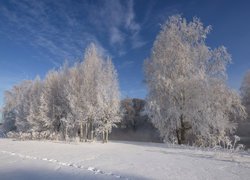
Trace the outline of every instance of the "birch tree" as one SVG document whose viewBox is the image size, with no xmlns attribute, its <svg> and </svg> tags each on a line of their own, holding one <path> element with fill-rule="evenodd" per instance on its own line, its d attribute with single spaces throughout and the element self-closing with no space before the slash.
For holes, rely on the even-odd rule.
<svg viewBox="0 0 250 180">
<path fill-rule="evenodd" d="M 15 126 L 17 127 L 17 131 L 20 132 L 25 132 L 29 131 L 30 127 L 30 125 L 27 119 L 28 115 L 29 117 L 30 101 L 30 94 L 32 82 L 27 80 L 20 83 L 19 85 L 15 86 L 13 90 L 16 95 L 16 103 L 17 101 L 16 108 L 16 115 Z"/>
<path fill-rule="evenodd" d="M 246 111 L 248 115 L 248 121 L 250 118 L 250 71 L 248 71 L 245 75 L 242 82 L 241 88 L 240 88 L 242 100 L 243 105 L 246 107 Z"/>
<path fill-rule="evenodd" d="M 11 91 L 6 91 L 4 95 L 4 105 L 2 110 L 3 124 L 3 128 L 5 132 L 14 131 L 16 130 L 15 121 L 16 123 L 17 103 L 17 94 L 10 90 Z"/>
<path fill-rule="evenodd" d="M 67 97 L 68 93 L 69 82 L 70 74 L 70 70 L 68 64 L 68 62 L 65 62 L 63 66 L 59 69 L 58 74 L 59 78 L 58 89 L 58 95 L 59 101 L 57 109 L 58 109 L 59 116 L 61 127 L 61 132 L 63 136 L 63 139 L 67 140 L 68 138 L 69 133 L 68 130 L 71 129 L 72 129 L 72 114 L 69 101 Z"/>
<path fill-rule="evenodd" d="M 68 100 L 69 100 L 73 116 L 80 127 L 80 140 L 86 139 L 85 140 L 89 139 L 92 140 L 94 135 L 94 125 L 98 117 L 98 104 L 97 100 L 99 77 L 100 79 L 103 62 L 101 55 L 94 44 L 90 44 L 85 50 L 84 59 L 82 63 L 77 63 L 71 71 L 70 88 L 68 95 Z M 85 131 L 85 135 L 83 134 Z"/>
<path fill-rule="evenodd" d="M 80 63 L 76 63 L 74 67 L 70 69 L 70 73 L 69 86 L 67 90 L 67 97 L 71 111 L 71 116 L 67 119 L 72 121 L 68 124 L 71 124 L 73 129 L 75 132 L 75 136 L 78 136 L 78 128 L 80 125 L 80 141 L 83 141 L 83 126 L 86 122 L 85 113 L 87 112 L 86 109 L 86 93 L 84 89 L 84 83 L 82 73 L 82 64 Z"/>
<path fill-rule="evenodd" d="M 5 131 L 10 131 L 15 130 L 19 132 L 25 132 L 29 131 L 30 127 L 30 125 L 28 121 L 27 120 L 28 115 L 29 117 L 30 101 L 30 93 L 32 82 L 30 81 L 24 81 L 19 84 L 14 86 L 11 90 L 5 92 L 5 98 L 3 112 L 3 118 Z"/>
<path fill-rule="evenodd" d="M 67 114 L 66 108 L 67 104 L 66 100 L 66 96 L 64 93 L 64 87 L 65 83 L 64 78 L 62 74 L 63 73 L 62 71 L 58 71 L 52 70 L 47 75 L 44 82 L 44 86 L 43 91 L 41 95 L 41 100 L 40 115 L 43 120 L 46 127 L 46 128 L 52 132 L 54 132 L 58 135 L 62 130 L 63 126 L 63 122 L 62 120 L 66 118 Z"/>
<path fill-rule="evenodd" d="M 27 118 L 27 120 L 29 123 L 30 127 L 30 131 L 35 132 L 40 132 L 42 131 L 44 126 L 43 123 L 43 119 L 41 119 L 40 115 L 41 97 L 43 85 L 41 79 L 40 81 L 40 77 L 36 77 L 36 78 L 32 83 L 30 93 L 30 103 L 29 114 Z"/>
<path fill-rule="evenodd" d="M 97 99 L 99 91 L 98 87 L 100 82 L 99 80 L 102 75 L 103 58 L 98 50 L 94 44 L 90 44 L 90 46 L 86 49 L 84 58 L 83 67 L 83 71 L 84 83 L 85 95 L 86 93 L 87 112 L 85 115 L 87 119 L 86 128 L 86 135 L 85 137 L 89 136 L 89 137 L 92 141 L 94 134 L 94 126 L 95 122 L 99 119 L 99 112 L 98 99 Z M 106 82 L 101 82 L 104 83 Z"/>
<path fill-rule="evenodd" d="M 120 98 L 117 74 L 115 68 L 110 59 L 105 60 L 94 44 L 90 44 L 86 49 L 83 62 L 76 63 L 73 67 L 69 68 L 67 63 L 59 69 L 49 71 L 42 82 L 39 77 L 32 81 L 24 81 L 20 84 L 13 87 L 11 91 L 6 92 L 6 99 L 3 113 L 6 129 L 11 130 L 17 130 L 19 132 L 24 132 L 39 133 L 44 131 L 42 136 L 53 139 L 58 138 L 67 140 L 69 135 L 76 138 L 80 129 L 80 140 L 83 141 L 83 137 L 87 141 L 88 139 L 93 140 L 94 136 L 98 134 L 103 134 L 103 141 L 108 142 L 108 135 L 115 123 L 120 121 Z"/>
<path fill-rule="evenodd" d="M 231 62 L 231 57 L 223 46 L 213 50 L 207 46 L 205 42 L 207 35 L 211 30 L 210 26 L 204 27 L 199 19 L 195 18 L 190 22 L 178 15 L 169 18 L 162 28 L 154 43 L 151 55 L 145 62 L 145 70 L 146 80 L 149 92 L 147 97 L 148 105 L 148 112 L 154 124 L 159 130 L 162 136 L 168 141 L 177 142 L 178 144 L 187 143 L 186 138 L 188 131 L 194 136 L 196 142 L 200 141 L 205 144 L 218 143 L 226 137 L 228 132 L 232 132 L 235 127 L 233 120 L 236 116 L 240 118 L 244 117 L 244 109 L 239 98 L 238 94 L 233 91 L 226 86 L 226 70 L 227 64 Z"/>
<path fill-rule="evenodd" d="M 112 127 L 116 127 L 116 123 L 120 122 L 121 117 L 120 112 L 120 95 L 118 81 L 117 73 L 111 59 L 107 59 L 104 63 L 103 66 L 100 78 L 99 77 L 98 90 L 97 96 L 98 98 L 98 115 L 99 115 L 97 123 L 97 127 L 96 131 L 103 134 L 103 142 L 108 142 L 108 134 L 112 131 Z"/>
</svg>

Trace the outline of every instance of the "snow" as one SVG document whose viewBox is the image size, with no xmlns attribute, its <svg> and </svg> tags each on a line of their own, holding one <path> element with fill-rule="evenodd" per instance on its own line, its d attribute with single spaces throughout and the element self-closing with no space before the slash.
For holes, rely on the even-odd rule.
<svg viewBox="0 0 250 180">
<path fill-rule="evenodd" d="M 249 179 L 250 173 L 250 156 L 247 152 L 243 153 L 234 153 L 218 150 L 199 149 L 182 146 L 170 146 L 165 144 L 155 143 L 124 142 L 114 141 L 104 144 L 99 142 L 91 143 L 72 143 L 45 141 L 16 141 L 9 139 L 0 139 L 0 180 L 11 179 L 103 179 L 193 179 L 191 180 L 200 179 Z"/>
</svg>

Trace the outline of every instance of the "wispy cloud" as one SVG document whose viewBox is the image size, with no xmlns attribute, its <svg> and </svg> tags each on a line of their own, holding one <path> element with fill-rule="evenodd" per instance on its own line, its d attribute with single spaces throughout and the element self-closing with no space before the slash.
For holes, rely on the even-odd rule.
<svg viewBox="0 0 250 180">
<path fill-rule="evenodd" d="M 127 28 L 128 29 L 129 29 L 133 31 L 138 32 L 140 29 L 141 28 L 139 24 L 135 22 L 134 4 L 135 3 L 131 0 L 129 0 L 127 6 L 127 12 L 125 18 L 125 25 Z"/>
<path fill-rule="evenodd" d="M 89 4 L 87 9 L 89 18 L 89 22 L 98 30 L 100 34 L 106 34 L 111 47 L 116 52 L 118 56 L 122 56 L 131 48 L 138 48 L 142 46 L 146 43 L 140 34 L 141 30 L 141 26 L 135 19 L 136 16 L 134 10 L 134 0 L 125 1 L 111 0 L 105 0 L 107 1 L 102 1 L 98 4 Z"/>
<path fill-rule="evenodd" d="M 110 41 L 111 45 L 118 45 L 116 44 L 121 45 L 124 43 L 124 36 L 120 30 L 116 27 L 112 27 L 114 28 L 111 28 L 110 33 Z"/>
<path fill-rule="evenodd" d="M 8 36 L 12 40 L 21 43 L 28 43 L 39 51 L 42 56 L 56 66 L 60 65 L 65 59 L 69 60 L 73 60 L 82 56 L 84 49 L 90 41 L 98 44 L 103 53 L 116 56 L 122 56 L 128 52 L 131 48 L 133 49 L 141 47 L 146 44 L 146 42 L 141 35 L 141 25 L 136 20 L 136 15 L 134 9 L 134 1 L 111 0 L 97 1 L 94 3 L 87 1 L 82 2 L 65 0 L 66 1 L 49 1 L 45 0 L 41 1 L 31 0 L 9 0 L 6 4 L 0 6 L 0 14 L 3 18 L 0 24 L 0 35 Z M 105 43 L 106 50 L 104 47 Z"/>
<path fill-rule="evenodd" d="M 118 67 L 119 69 L 128 68 L 126 67 L 130 67 L 136 62 L 132 61 L 125 61 L 121 63 Z"/>
<path fill-rule="evenodd" d="M 132 0 L 128 1 L 128 12 L 126 18 L 126 25 L 127 29 L 129 29 L 132 33 L 130 38 L 131 40 L 131 44 L 133 49 L 139 48 L 145 45 L 146 43 L 147 42 L 143 40 L 140 34 L 141 29 L 141 25 L 138 24 L 135 20 L 134 4 L 135 3 Z"/>
<path fill-rule="evenodd" d="M 65 4 L 53 1 L 41 1 L 25 0 L 21 1 L 13 0 L 8 1 L 13 6 L 0 6 L 0 15 L 4 17 L 4 21 L 0 22 L 1 28 L 0 30 L 1 34 L 8 36 L 12 40 L 22 43 L 27 42 L 35 48 L 39 48 L 39 52 L 43 55 L 47 56 L 47 59 L 56 66 L 60 65 L 65 59 L 72 60 L 77 57 L 81 57 L 83 53 L 83 50 L 89 42 L 96 42 L 100 46 L 102 46 L 93 33 L 90 33 L 88 29 L 85 28 L 85 24 L 81 22 L 81 18 L 77 18 L 77 13 L 78 9 L 68 9 L 67 5 L 71 2 L 65 1 Z"/>
</svg>

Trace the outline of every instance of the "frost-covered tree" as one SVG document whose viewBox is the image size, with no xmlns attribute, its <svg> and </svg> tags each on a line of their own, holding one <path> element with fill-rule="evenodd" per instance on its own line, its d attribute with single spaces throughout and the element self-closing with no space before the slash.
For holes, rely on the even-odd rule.
<svg viewBox="0 0 250 180">
<path fill-rule="evenodd" d="M 30 126 L 28 121 L 27 119 L 29 115 L 30 103 L 30 98 L 31 100 L 30 94 L 32 83 L 32 81 L 24 81 L 19 84 L 20 85 L 15 86 L 13 90 L 16 95 L 16 100 L 17 104 L 16 109 L 16 113 L 15 126 L 17 127 L 17 131 L 20 132 L 26 132 L 30 130 Z"/>
<path fill-rule="evenodd" d="M 120 94 L 118 80 L 117 73 L 111 59 L 107 59 L 104 63 L 99 78 L 98 88 L 97 95 L 97 100 L 98 110 L 97 114 L 99 115 L 97 122 L 96 121 L 97 126 L 96 131 L 103 134 L 103 142 L 108 142 L 108 135 L 111 131 L 113 129 L 111 128 L 116 126 L 116 123 L 120 122 L 121 117 L 120 112 Z"/>
<path fill-rule="evenodd" d="M 67 97 L 72 111 L 72 115 L 76 122 L 80 127 L 80 140 L 82 141 L 84 137 L 85 141 L 88 139 L 93 139 L 94 134 L 94 125 L 98 117 L 98 105 L 97 103 L 98 85 L 101 74 L 103 62 L 101 55 L 94 44 L 90 44 L 86 49 L 83 62 L 76 64 L 71 70 L 71 77 L 69 81 L 70 86 Z"/>
<path fill-rule="evenodd" d="M 31 81 L 24 81 L 19 84 L 14 86 L 10 91 L 6 91 L 5 94 L 5 98 L 3 110 L 3 114 L 4 128 L 6 132 L 10 131 L 15 130 L 19 132 L 27 132 L 29 129 L 29 124 L 27 120 L 27 118 L 29 115 L 30 103 L 30 99 Z"/>
<path fill-rule="evenodd" d="M 17 109 L 16 111 L 17 105 L 17 100 L 16 96 L 18 96 L 12 91 L 6 91 L 4 97 L 4 105 L 2 110 L 3 124 L 3 128 L 5 132 L 14 131 L 16 130 L 15 121 L 16 121 L 16 117 Z"/>
<path fill-rule="evenodd" d="M 90 44 L 90 46 L 86 49 L 83 64 L 83 71 L 82 75 L 84 78 L 84 89 L 86 96 L 86 110 L 85 116 L 87 121 L 86 126 L 86 132 L 85 130 L 86 136 L 84 137 L 89 136 L 91 140 L 92 138 L 93 140 L 94 126 L 95 122 L 99 119 L 99 109 L 98 102 L 99 104 L 97 97 L 98 97 L 99 89 L 98 90 L 99 83 L 106 83 L 104 82 L 100 82 L 100 78 L 102 75 L 102 67 L 104 62 L 103 58 L 98 50 L 95 45 L 96 44 Z"/>
<path fill-rule="evenodd" d="M 68 124 L 71 125 L 72 129 L 73 130 L 75 135 L 78 136 L 78 128 L 80 125 L 80 141 L 84 140 L 83 139 L 83 126 L 86 122 L 85 116 L 86 110 L 86 95 L 84 89 L 84 83 L 82 73 L 82 64 L 80 63 L 76 63 L 75 66 L 70 69 L 69 84 L 69 85 L 66 90 L 67 90 L 67 94 L 66 96 L 68 100 L 71 111 L 71 113 L 69 117 L 68 118 Z"/>
<path fill-rule="evenodd" d="M 27 120 L 30 126 L 30 131 L 33 132 L 41 132 L 44 128 L 43 120 L 40 115 L 41 99 L 41 97 L 43 85 L 41 80 L 40 77 L 36 77 L 36 78 L 32 83 L 30 91 L 30 103 L 29 114 L 27 118 Z"/>
<path fill-rule="evenodd" d="M 58 74 L 59 72 L 59 82 L 58 87 L 59 89 L 58 96 L 60 99 L 58 109 L 60 116 L 61 133 L 63 137 L 62 138 L 66 140 L 69 134 L 68 130 L 70 129 L 71 131 L 72 127 L 72 114 L 69 102 L 67 97 L 68 93 L 69 86 L 70 70 L 66 61 L 63 66 L 59 69 Z"/>
<path fill-rule="evenodd" d="M 56 95 L 57 95 L 58 74 L 54 69 L 53 71 L 49 71 L 44 81 L 44 85 L 43 90 L 41 95 L 41 99 L 40 114 L 41 118 L 44 122 L 44 124 L 47 130 L 49 130 L 52 132 L 53 132 L 57 129 L 57 125 L 58 121 L 56 118 L 56 112 L 55 112 L 57 100 L 58 99 Z"/>
<path fill-rule="evenodd" d="M 63 120 L 67 118 L 67 109 L 68 105 L 66 95 L 64 89 L 66 82 L 66 80 L 64 74 L 64 70 L 58 70 L 60 71 L 51 70 L 47 75 L 44 82 L 43 89 L 41 96 L 40 117 L 43 121 L 43 123 L 48 130 L 57 134 L 61 133 L 63 128 L 64 128 L 63 121 Z"/>
<path fill-rule="evenodd" d="M 80 138 L 83 142 L 83 138 L 93 140 L 95 133 L 104 134 L 106 142 L 108 138 L 108 134 L 115 123 L 119 121 L 119 109 L 120 105 L 119 98 L 119 90 L 117 76 L 115 68 L 110 60 L 105 61 L 103 57 L 94 44 L 90 44 L 87 48 L 85 53 L 83 62 L 77 63 L 70 69 L 66 63 L 59 70 L 50 70 L 42 82 L 39 77 L 32 81 L 24 81 L 20 84 L 13 87 L 10 91 L 6 92 L 5 101 L 3 111 L 5 131 L 30 132 L 29 139 L 35 132 L 33 138 L 58 138 L 67 140 L 69 136 L 72 137 L 77 137 L 80 129 Z"/>
<path fill-rule="evenodd" d="M 241 92 L 242 102 L 246 109 L 246 111 L 248 115 L 248 120 L 250 120 L 250 71 L 248 71 L 244 77 L 240 90 Z"/>
<path fill-rule="evenodd" d="M 213 50 L 205 44 L 205 40 L 210 30 L 210 26 L 204 27 L 199 19 L 195 18 L 190 22 L 178 15 L 170 17 L 168 21 L 162 26 L 162 29 L 155 41 L 150 58 L 145 61 L 145 74 L 149 92 L 147 97 L 148 105 L 148 112 L 154 124 L 159 130 L 161 134 L 167 141 L 178 142 L 179 144 L 186 143 L 187 132 L 195 137 L 195 141 L 207 144 L 222 142 L 228 134 L 232 132 L 235 127 L 234 121 L 236 116 L 240 118 L 244 116 L 244 109 L 239 98 L 238 94 L 233 91 L 226 86 L 226 66 L 231 61 L 231 57 L 223 46 Z"/>
</svg>

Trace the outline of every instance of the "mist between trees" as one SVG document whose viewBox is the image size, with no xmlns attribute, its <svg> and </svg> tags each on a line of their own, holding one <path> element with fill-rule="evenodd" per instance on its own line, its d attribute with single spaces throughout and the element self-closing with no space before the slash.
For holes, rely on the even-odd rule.
<svg viewBox="0 0 250 180">
<path fill-rule="evenodd" d="M 207 46 L 205 41 L 211 29 L 210 25 L 206 28 L 198 18 L 194 18 L 189 22 L 178 14 L 170 17 L 163 26 L 153 45 L 150 57 L 144 61 L 145 78 L 148 89 L 146 112 L 151 121 L 165 141 L 180 144 L 190 144 L 201 146 L 214 146 L 219 145 L 233 147 L 232 138 L 239 121 L 246 119 L 249 108 L 250 86 L 249 73 L 241 89 L 242 96 L 246 97 L 242 104 L 240 95 L 226 85 L 227 77 L 226 70 L 227 66 L 231 61 L 231 57 L 224 46 L 213 49 Z M 5 93 L 5 100 L 3 109 L 4 129 L 9 136 L 26 137 L 35 139 L 50 139 L 73 140 L 77 138 L 84 141 L 102 138 L 103 142 L 108 142 L 108 135 L 115 126 L 123 120 L 123 113 L 127 110 L 120 107 L 120 95 L 117 74 L 111 59 L 102 57 L 93 43 L 85 51 L 84 60 L 70 67 L 66 64 L 58 70 L 50 70 L 44 80 L 37 78 L 33 81 L 24 81 Z"/>
</svg>

